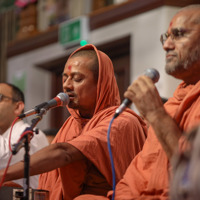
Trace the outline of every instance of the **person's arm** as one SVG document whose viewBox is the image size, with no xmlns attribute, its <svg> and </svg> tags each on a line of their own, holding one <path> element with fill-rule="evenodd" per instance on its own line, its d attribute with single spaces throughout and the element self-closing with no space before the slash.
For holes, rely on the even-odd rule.
<svg viewBox="0 0 200 200">
<path fill-rule="evenodd" d="M 9 148 L 8 143 L 9 145 L 8 139 L 5 139 L 1 134 L 0 136 L 0 158 L 7 157 L 9 156 Z"/>
<path fill-rule="evenodd" d="M 3 137 L 4 136 L 0 135 L 0 169 L 5 168 L 9 159 L 10 155 L 9 144 L 8 139 Z"/>
<path fill-rule="evenodd" d="M 84 159 L 85 158 L 83 154 L 77 149 L 70 144 L 66 143 L 55 143 L 57 144 L 52 144 L 42 149 L 31 156 L 30 157 L 30 176 L 35 175 L 50 171 L 54 169 L 59 168 L 68 164 L 75 161 Z M 21 161 L 9 167 L 5 180 L 6 181 L 8 181 L 17 179 L 25 177 L 24 176 L 24 163 L 25 162 Z M 1 180 L 4 170 L 0 170 L 0 180 Z"/>
<path fill-rule="evenodd" d="M 145 76 L 141 76 L 129 86 L 127 90 L 124 94 L 124 97 L 130 99 L 134 104 L 137 108 L 141 115 L 145 118 L 155 131 L 156 135 L 167 155 L 169 159 L 177 149 L 178 147 L 178 141 L 181 135 L 181 132 L 179 128 L 175 122 L 167 113 L 164 108 L 162 101 L 158 92 L 156 88 L 151 79 Z"/>
</svg>

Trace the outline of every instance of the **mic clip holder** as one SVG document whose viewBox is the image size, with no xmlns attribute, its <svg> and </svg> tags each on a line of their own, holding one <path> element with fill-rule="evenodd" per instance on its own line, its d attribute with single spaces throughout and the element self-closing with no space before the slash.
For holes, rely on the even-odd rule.
<svg viewBox="0 0 200 200">
<path fill-rule="evenodd" d="M 38 135 L 39 131 L 38 129 L 32 130 L 31 131 L 29 127 L 27 127 L 23 132 L 21 135 L 21 136 L 20 140 L 16 143 L 12 145 L 12 154 L 15 155 L 16 155 L 21 148 L 24 147 L 24 144 L 26 140 L 26 136 L 32 136 L 31 138 L 33 137 L 33 133 L 34 131 L 36 135 L 37 133 Z M 28 137 L 29 141 L 30 141 L 30 140 Z"/>
<path fill-rule="evenodd" d="M 38 113 L 40 113 L 42 109 L 45 109 L 48 104 L 47 102 L 43 102 L 45 103 L 41 103 L 41 104 L 34 107 L 34 109 L 32 109 L 27 112 L 20 114 L 18 117 L 21 119 L 28 116 Z"/>
<path fill-rule="evenodd" d="M 35 106 L 35 108 L 34 108 L 36 112 L 36 113 L 40 113 L 41 109 L 45 107 L 45 106 L 49 104 L 47 102 L 43 102 L 45 103 L 41 103 L 40 105 Z"/>
</svg>

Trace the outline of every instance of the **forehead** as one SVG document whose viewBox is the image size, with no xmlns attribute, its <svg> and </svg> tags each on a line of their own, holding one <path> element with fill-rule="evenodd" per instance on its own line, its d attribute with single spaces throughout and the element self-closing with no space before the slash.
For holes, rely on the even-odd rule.
<svg viewBox="0 0 200 200">
<path fill-rule="evenodd" d="M 76 71 L 91 71 L 90 69 L 94 61 L 93 60 L 93 59 L 87 56 L 75 56 L 70 58 L 69 58 L 65 65 L 64 71 L 71 71 L 69 72 Z"/>
<path fill-rule="evenodd" d="M 2 83 L 0 83 L 0 92 L 1 94 L 11 96 L 12 94 L 12 88 L 6 84 Z"/>
<path fill-rule="evenodd" d="M 194 9 L 189 9 L 191 10 L 186 10 L 182 11 L 175 15 L 171 21 L 169 26 L 168 31 L 170 31 L 170 29 L 177 28 L 183 28 L 192 29 L 200 25 L 200 23 L 195 23 L 195 22 L 197 19 L 200 20 L 199 17 L 200 19 L 200 9 L 196 10 L 198 9 L 192 10 Z"/>
</svg>

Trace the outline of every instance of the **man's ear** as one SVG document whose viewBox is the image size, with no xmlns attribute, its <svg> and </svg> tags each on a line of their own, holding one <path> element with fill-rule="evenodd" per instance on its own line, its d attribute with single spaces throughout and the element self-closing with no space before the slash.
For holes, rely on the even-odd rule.
<svg viewBox="0 0 200 200">
<path fill-rule="evenodd" d="M 24 109 L 24 103 L 22 101 L 18 101 L 17 103 L 16 101 L 15 111 L 14 111 L 16 116 L 20 115 Z"/>
</svg>

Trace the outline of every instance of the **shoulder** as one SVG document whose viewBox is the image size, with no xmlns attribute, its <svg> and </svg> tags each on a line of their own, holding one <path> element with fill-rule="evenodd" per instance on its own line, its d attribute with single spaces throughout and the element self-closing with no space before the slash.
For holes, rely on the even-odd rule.
<svg viewBox="0 0 200 200">
<path fill-rule="evenodd" d="M 100 111 L 95 115 L 99 117 L 101 116 L 110 117 L 110 118 L 114 117 L 114 115 L 118 107 L 119 106 L 113 106 L 106 108 L 103 110 Z M 117 117 L 118 119 L 121 118 L 128 117 L 133 118 L 137 118 L 139 117 L 134 111 L 129 108 L 127 108 Z"/>
<path fill-rule="evenodd" d="M 123 111 L 117 118 L 113 119 L 115 112 L 117 108 L 117 106 L 114 106 L 107 108 L 97 114 L 96 118 L 98 117 L 100 122 L 105 122 L 110 123 L 112 119 L 113 121 L 113 125 L 111 125 L 116 127 L 114 128 L 119 128 L 127 126 L 129 127 L 142 126 L 142 127 L 145 126 L 145 122 L 141 119 L 142 118 L 135 113 L 135 112 L 128 108 Z"/>
</svg>

